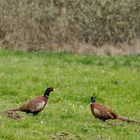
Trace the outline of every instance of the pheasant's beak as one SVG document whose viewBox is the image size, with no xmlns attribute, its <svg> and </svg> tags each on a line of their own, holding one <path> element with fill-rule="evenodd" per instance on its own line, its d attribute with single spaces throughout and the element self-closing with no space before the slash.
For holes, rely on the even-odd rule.
<svg viewBox="0 0 140 140">
<path fill-rule="evenodd" d="M 53 88 L 53 91 L 57 90 Z"/>
</svg>

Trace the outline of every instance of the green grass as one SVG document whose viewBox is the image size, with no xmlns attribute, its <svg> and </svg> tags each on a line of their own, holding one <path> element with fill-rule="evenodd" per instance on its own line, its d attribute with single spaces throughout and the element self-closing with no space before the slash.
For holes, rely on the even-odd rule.
<svg viewBox="0 0 140 140">
<path fill-rule="evenodd" d="M 103 56 L 81 55 L 49 53 L 34 52 L 30 53 L 22 52 L 14 52 L 6 50 L 0 50 L 0 105 L 1 111 L 18 107 L 22 103 L 31 98 L 38 95 L 42 95 L 48 86 L 52 86 L 56 88 L 55 93 L 51 94 L 49 99 L 48 106 L 37 116 L 27 115 L 24 113 L 19 113 L 23 115 L 23 120 L 14 120 L 0 116 L 0 140 L 33 140 L 56 139 L 97 140 L 136 140 L 140 139 L 140 126 L 124 123 L 124 126 L 112 126 L 99 120 L 94 118 L 91 114 L 89 106 L 90 102 L 90 96 L 94 95 L 97 97 L 97 101 L 112 107 L 117 113 L 135 119 L 140 120 L 140 56 L 128 55 L 130 56 L 119 56 L 115 57 L 111 56 Z M 65 136 L 61 136 L 62 131 L 69 134 Z M 114 120 L 109 122 L 118 123 L 118 121 Z"/>
</svg>

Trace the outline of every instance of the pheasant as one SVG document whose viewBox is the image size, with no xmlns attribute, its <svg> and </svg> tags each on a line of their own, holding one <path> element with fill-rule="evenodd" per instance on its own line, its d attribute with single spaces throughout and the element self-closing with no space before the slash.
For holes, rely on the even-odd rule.
<svg viewBox="0 0 140 140">
<path fill-rule="evenodd" d="M 129 118 L 117 115 L 117 114 L 108 107 L 104 105 L 97 103 L 96 102 L 96 97 L 94 97 L 92 96 L 90 100 L 91 100 L 91 102 L 90 106 L 92 114 L 97 118 L 105 122 L 106 120 L 111 119 L 116 119 L 130 123 L 132 122 L 133 123 L 140 123 L 139 121 L 136 121 Z"/>
<path fill-rule="evenodd" d="M 27 114 L 29 113 L 33 113 L 31 114 L 36 115 L 43 110 L 46 105 L 47 104 L 50 93 L 55 90 L 54 88 L 50 87 L 46 89 L 44 94 L 43 96 L 39 96 L 35 97 L 31 100 L 28 101 L 24 104 L 19 107 L 20 108 L 9 110 L 10 111 L 17 111 L 26 112 Z"/>
</svg>

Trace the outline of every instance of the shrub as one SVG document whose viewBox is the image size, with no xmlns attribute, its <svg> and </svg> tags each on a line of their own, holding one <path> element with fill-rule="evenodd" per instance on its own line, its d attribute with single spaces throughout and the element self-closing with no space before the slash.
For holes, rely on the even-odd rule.
<svg viewBox="0 0 140 140">
<path fill-rule="evenodd" d="M 61 50 L 61 47 L 66 44 L 71 44 L 66 47 L 74 46 L 75 42 L 76 43 L 80 42 L 89 44 L 93 44 L 96 46 L 101 46 L 107 43 L 116 44 L 124 43 L 125 42 L 129 44 L 136 39 L 140 37 L 140 4 L 139 0 L 125 0 L 121 1 L 117 0 L 77 0 L 79 1 L 71 0 L 21 0 L 23 1 L 15 0 L 2 0 L 0 3 L 0 41 L 4 46 L 11 47 L 28 50 Z"/>
</svg>

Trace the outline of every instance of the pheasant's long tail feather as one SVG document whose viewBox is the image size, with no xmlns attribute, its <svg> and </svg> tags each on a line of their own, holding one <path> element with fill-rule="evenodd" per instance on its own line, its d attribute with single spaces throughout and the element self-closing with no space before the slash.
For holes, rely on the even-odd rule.
<svg viewBox="0 0 140 140">
<path fill-rule="evenodd" d="M 18 107 L 17 109 L 5 110 L 8 111 L 21 111 Z"/>
<path fill-rule="evenodd" d="M 124 121 L 130 123 L 135 123 L 140 124 L 140 121 L 135 120 L 125 117 L 121 116 L 117 116 L 117 120 L 118 119 L 122 121 Z"/>
<path fill-rule="evenodd" d="M 18 108 L 17 109 L 13 109 L 9 110 L 1 111 L 0 114 L 2 114 L 5 113 L 3 114 L 10 112 L 22 111 Z"/>
</svg>

